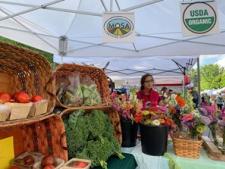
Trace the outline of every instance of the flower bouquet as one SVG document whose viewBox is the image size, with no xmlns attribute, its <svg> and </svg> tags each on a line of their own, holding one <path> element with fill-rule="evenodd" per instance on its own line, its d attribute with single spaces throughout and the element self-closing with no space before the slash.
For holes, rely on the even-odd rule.
<svg viewBox="0 0 225 169">
<path fill-rule="evenodd" d="M 142 152 L 146 154 L 156 156 L 160 156 L 164 154 L 166 152 L 167 148 L 168 130 L 174 126 L 174 124 L 173 120 L 168 117 L 167 116 L 167 109 L 164 108 L 166 107 L 162 107 L 158 106 L 159 107 L 151 107 L 151 108 L 147 110 L 143 110 L 137 113 L 135 117 L 135 122 L 140 123 L 141 141 L 142 148 Z"/>
<path fill-rule="evenodd" d="M 180 114 L 176 114 L 176 117 L 179 124 L 178 132 L 173 134 L 173 143 L 175 154 L 179 156 L 191 158 L 199 158 L 200 154 L 200 150 L 202 145 L 202 141 L 201 136 L 203 133 L 205 129 L 205 125 L 198 110 L 195 110 L 193 104 L 192 97 L 189 93 L 185 91 L 185 92 L 179 95 L 176 95 L 174 99 L 176 108 Z"/>
<path fill-rule="evenodd" d="M 129 96 L 125 94 L 117 95 L 119 94 L 114 93 L 112 94 L 112 98 L 113 108 L 120 114 L 122 134 L 122 147 L 132 147 L 136 145 L 136 141 L 137 135 L 138 126 L 136 122 L 135 123 L 136 116 L 136 112 L 138 112 L 140 111 L 142 107 L 142 103 L 138 101 L 135 90 L 131 90 Z"/>
</svg>

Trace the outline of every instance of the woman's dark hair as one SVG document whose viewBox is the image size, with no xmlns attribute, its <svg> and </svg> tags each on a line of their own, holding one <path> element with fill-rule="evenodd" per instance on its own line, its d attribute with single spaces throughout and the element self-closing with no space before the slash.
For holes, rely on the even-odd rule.
<svg viewBox="0 0 225 169">
<path fill-rule="evenodd" d="M 144 90 L 144 87 L 145 79 L 149 76 L 153 78 L 153 76 L 151 74 L 147 73 L 145 74 L 141 77 L 141 86 L 140 90 Z"/>
<path fill-rule="evenodd" d="M 166 92 L 167 88 L 168 87 L 162 87 L 161 90 L 162 92 Z"/>
</svg>

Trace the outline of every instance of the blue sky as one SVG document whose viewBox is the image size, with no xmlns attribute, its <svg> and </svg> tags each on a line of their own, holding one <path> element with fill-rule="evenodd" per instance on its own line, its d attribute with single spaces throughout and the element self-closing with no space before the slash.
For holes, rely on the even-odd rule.
<svg viewBox="0 0 225 169">
<path fill-rule="evenodd" d="M 223 67 L 225 67 L 225 54 L 223 55 L 204 55 L 200 56 L 200 66 L 203 66 L 207 64 L 218 64 Z"/>
</svg>

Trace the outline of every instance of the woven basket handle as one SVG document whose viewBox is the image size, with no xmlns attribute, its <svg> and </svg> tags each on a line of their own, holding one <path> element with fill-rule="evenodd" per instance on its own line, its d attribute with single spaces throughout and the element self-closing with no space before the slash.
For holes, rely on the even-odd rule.
<svg viewBox="0 0 225 169">
<path fill-rule="evenodd" d="M 60 143 L 62 148 L 67 151 L 68 149 L 66 143 L 66 133 L 65 132 L 61 134 L 60 139 Z"/>
</svg>

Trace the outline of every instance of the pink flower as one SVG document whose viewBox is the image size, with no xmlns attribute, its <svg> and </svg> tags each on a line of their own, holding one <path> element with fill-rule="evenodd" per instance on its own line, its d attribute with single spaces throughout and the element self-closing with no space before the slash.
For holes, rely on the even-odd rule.
<svg viewBox="0 0 225 169">
<path fill-rule="evenodd" d="M 193 120 L 193 114 L 185 114 L 184 116 L 183 114 L 182 121 L 185 122 Z"/>
<path fill-rule="evenodd" d="M 158 109 L 161 111 L 165 113 L 166 111 L 167 113 L 167 107 L 165 106 L 158 106 Z"/>
</svg>

